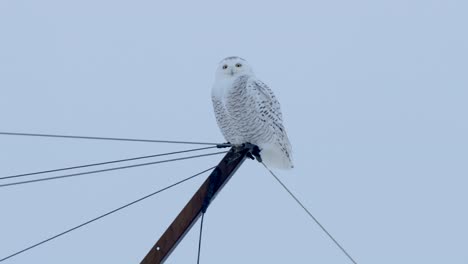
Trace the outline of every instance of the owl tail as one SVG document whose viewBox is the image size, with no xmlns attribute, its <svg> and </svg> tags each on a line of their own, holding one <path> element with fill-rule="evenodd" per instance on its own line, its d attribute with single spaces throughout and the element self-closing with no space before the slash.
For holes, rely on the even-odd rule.
<svg viewBox="0 0 468 264">
<path fill-rule="evenodd" d="M 291 169 L 294 167 L 292 161 L 288 156 L 281 148 L 281 147 L 275 144 L 264 144 L 266 145 L 261 145 L 259 146 L 261 150 L 260 155 L 262 159 L 264 164 L 269 168 L 282 169 Z"/>
</svg>

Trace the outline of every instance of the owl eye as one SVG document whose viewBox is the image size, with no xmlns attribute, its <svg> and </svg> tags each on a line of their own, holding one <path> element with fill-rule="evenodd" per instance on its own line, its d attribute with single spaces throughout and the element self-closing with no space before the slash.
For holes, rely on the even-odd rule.
<svg viewBox="0 0 468 264">
<path fill-rule="evenodd" d="M 235 65 L 235 66 L 239 68 L 242 67 L 242 64 L 238 63 Z"/>
<path fill-rule="evenodd" d="M 222 67 L 223 69 L 227 69 L 228 66 L 227 65 L 223 65 Z"/>
</svg>

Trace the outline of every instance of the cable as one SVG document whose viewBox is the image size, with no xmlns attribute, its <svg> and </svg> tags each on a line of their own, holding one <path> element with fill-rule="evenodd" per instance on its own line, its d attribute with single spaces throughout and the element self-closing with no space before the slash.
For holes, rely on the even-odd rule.
<svg viewBox="0 0 468 264">
<path fill-rule="evenodd" d="M 42 174 L 56 172 L 69 170 L 89 167 L 96 166 L 105 165 L 115 163 L 131 161 L 136 160 L 156 157 L 170 155 L 183 153 L 216 148 L 216 146 L 212 146 L 210 147 L 206 147 L 186 150 L 166 153 L 131 158 L 116 160 L 104 162 L 89 164 L 76 166 L 57 169 L 46 170 L 37 172 L 20 174 L 1 177 L 0 176 L 0 180 L 15 178 L 29 176 Z"/>
<path fill-rule="evenodd" d="M 200 262 L 201 247 L 202 239 L 203 225 L 204 221 L 204 217 L 205 213 L 202 212 L 201 217 L 200 229 L 199 236 L 198 254 L 197 260 L 197 264 L 201 263 Z"/>
<path fill-rule="evenodd" d="M 328 236 L 341 250 L 354 264 L 358 264 L 338 242 L 325 228 L 318 220 L 318 219 L 313 216 L 310 212 L 299 200 L 283 183 L 266 165 L 262 162 L 263 165 L 278 182 L 290 195 L 304 210 L 311 218 Z"/>
<path fill-rule="evenodd" d="M 132 205 L 148 198 L 157 194 L 173 187 L 191 179 L 215 168 L 216 166 L 210 168 L 191 176 L 173 184 L 140 198 L 127 204 L 117 208 L 104 214 L 90 220 L 74 227 L 60 233 L 42 241 L 35 244 L 12 254 L 1 259 L 0 258 L 0 263 L 8 259 L 27 251 L 40 245 L 66 234 L 82 227 L 98 220 L 104 217 L 114 213 Z"/>
<path fill-rule="evenodd" d="M 182 144 L 187 144 L 208 145 L 218 145 L 218 143 L 199 142 L 183 141 L 156 140 L 125 138 L 101 137 L 85 136 L 60 135 L 46 134 L 25 133 L 7 132 L 0 132 L 0 135 L 21 136 L 43 137 L 58 138 L 80 139 L 93 140 L 101 140 L 118 141 L 141 142 L 163 143 Z"/>
<path fill-rule="evenodd" d="M 124 169 L 145 166 L 157 164 L 176 161 L 189 159 L 207 156 L 222 154 L 227 153 L 227 151 L 218 152 L 198 155 L 179 158 L 165 160 L 153 162 L 144 163 L 132 165 L 118 167 L 106 169 L 97 170 L 85 172 L 58 176 L 51 177 L 39 179 L 23 181 L 16 182 L 5 184 L 0 184 L 0 188 L 9 186 L 25 184 L 29 183 L 61 179 L 65 178 L 78 176 L 91 174 L 111 171 Z"/>
</svg>

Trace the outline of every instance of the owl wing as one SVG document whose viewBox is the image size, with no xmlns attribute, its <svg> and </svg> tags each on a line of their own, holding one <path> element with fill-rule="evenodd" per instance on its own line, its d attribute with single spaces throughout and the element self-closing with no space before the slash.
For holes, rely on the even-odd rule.
<svg viewBox="0 0 468 264">
<path fill-rule="evenodd" d="M 271 132 L 272 138 L 270 139 L 274 142 L 270 142 L 279 146 L 281 150 L 290 161 L 291 159 L 291 146 L 285 129 L 283 125 L 283 118 L 279 101 L 278 101 L 273 92 L 266 84 L 255 78 L 250 78 L 248 85 L 255 98 L 258 117 L 261 121 L 266 124 Z"/>
<path fill-rule="evenodd" d="M 259 107 L 260 113 L 263 118 L 268 118 L 269 121 L 276 126 L 282 126 L 282 121 L 283 123 L 281 109 L 279 102 L 276 98 L 271 89 L 264 83 L 257 79 L 253 79 L 251 83 L 252 89 L 256 93 L 257 105 Z"/>
</svg>

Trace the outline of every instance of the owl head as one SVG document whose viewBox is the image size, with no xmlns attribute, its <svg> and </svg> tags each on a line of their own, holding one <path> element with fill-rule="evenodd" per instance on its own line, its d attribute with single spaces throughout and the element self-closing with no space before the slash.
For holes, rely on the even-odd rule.
<svg viewBox="0 0 468 264">
<path fill-rule="evenodd" d="M 253 75 L 253 71 L 249 64 L 243 59 L 242 58 L 233 56 L 234 57 L 228 57 L 224 59 L 220 62 L 216 73 L 216 77 L 219 78 L 223 77 L 224 78 L 237 78 L 238 76 L 245 75 Z"/>
</svg>

